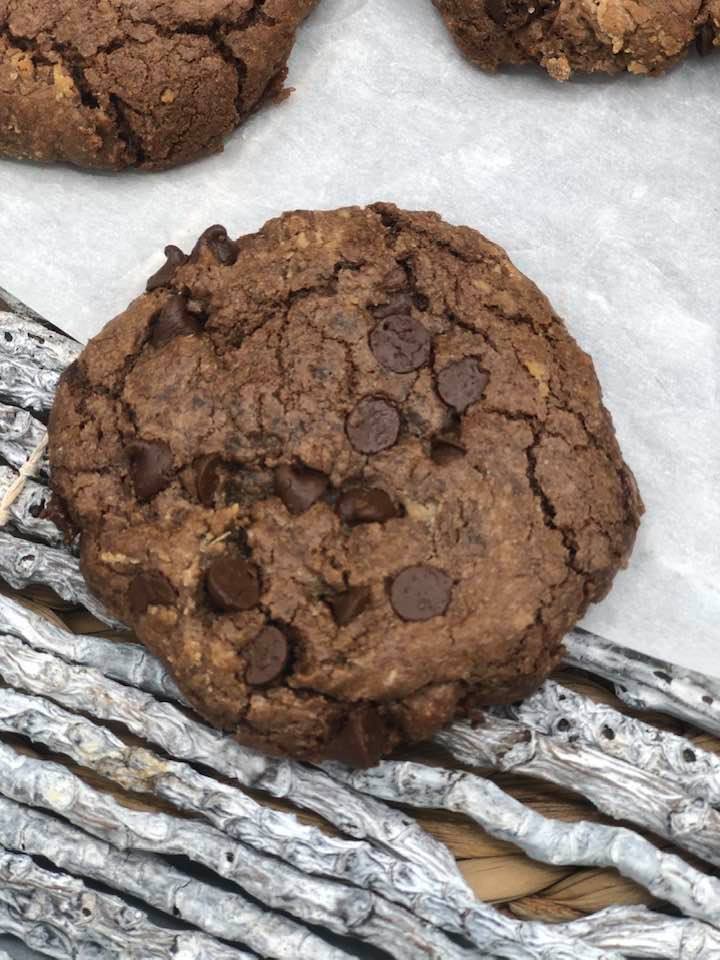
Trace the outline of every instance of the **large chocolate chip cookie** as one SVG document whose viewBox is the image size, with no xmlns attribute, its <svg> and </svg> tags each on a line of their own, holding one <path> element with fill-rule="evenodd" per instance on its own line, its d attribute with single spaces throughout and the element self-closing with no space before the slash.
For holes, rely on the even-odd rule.
<svg viewBox="0 0 720 960">
<path fill-rule="evenodd" d="M 575 343 L 540 291 L 511 265 L 504 252 L 471 229 L 448 226 L 432 213 L 408 213 L 380 204 L 325 213 L 295 212 L 271 221 L 257 234 L 232 242 L 221 227 L 208 229 L 188 258 L 174 247 L 142 297 L 92 341 L 63 378 L 50 424 L 53 485 L 81 533 L 83 570 L 96 593 L 169 665 L 189 699 L 211 722 L 262 749 L 307 758 L 339 758 L 366 765 L 402 741 L 418 740 L 481 704 L 517 700 L 538 685 L 560 659 L 562 637 L 592 602 L 601 599 L 630 555 L 642 507 L 631 473 L 623 462 L 591 362 Z"/>
<path fill-rule="evenodd" d="M 442 0 L 433 0 L 463 52 L 485 70 L 494 70 L 502 64 L 539 63 L 557 80 L 568 80 L 575 71 L 613 73 L 625 71 L 638 75 L 659 74 L 682 58 L 694 42 L 703 56 L 720 46 L 720 0 L 601 0 Z"/>
<path fill-rule="evenodd" d="M 133 166 L 149 169 L 167 168 L 221 149 L 226 136 L 265 99 L 281 95 L 287 62 L 298 26 L 317 0 L 111 0 L 0 0 L 0 156 L 47 161 L 67 161 L 80 166 L 116 169 Z"/>
</svg>

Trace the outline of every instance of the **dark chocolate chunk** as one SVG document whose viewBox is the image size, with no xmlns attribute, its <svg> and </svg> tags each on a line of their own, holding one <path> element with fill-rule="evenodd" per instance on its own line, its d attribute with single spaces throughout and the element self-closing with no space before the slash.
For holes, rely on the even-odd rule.
<svg viewBox="0 0 720 960">
<path fill-rule="evenodd" d="M 449 364 L 437 375 L 437 389 L 443 401 L 460 413 L 464 412 L 470 405 L 481 399 L 489 380 L 489 373 L 480 367 L 478 360 L 474 358 L 468 357 Z"/>
<path fill-rule="evenodd" d="M 696 39 L 696 45 L 698 53 L 702 56 L 708 56 L 714 51 L 715 47 L 714 43 L 716 34 L 712 22 L 709 20 L 702 25 L 698 33 Z"/>
<path fill-rule="evenodd" d="M 424 326 L 409 315 L 392 315 L 381 321 L 370 335 L 370 345 L 375 357 L 384 368 L 396 373 L 408 373 L 416 370 L 428 363 L 431 351 L 431 338 Z"/>
<path fill-rule="evenodd" d="M 203 505 L 208 508 L 213 507 L 220 480 L 220 469 L 223 461 L 220 456 L 212 454 L 198 458 L 194 463 L 195 478 L 198 498 Z"/>
<path fill-rule="evenodd" d="M 155 347 L 161 347 L 177 337 L 194 335 L 200 332 L 202 327 L 196 316 L 189 311 L 185 298 L 176 294 L 171 297 L 152 321 L 150 340 Z"/>
<path fill-rule="evenodd" d="M 282 464 L 275 469 L 275 487 L 277 495 L 281 498 L 289 511 L 296 516 L 310 509 L 324 494 L 329 482 L 328 477 L 323 473 L 299 463 L 294 465 Z"/>
<path fill-rule="evenodd" d="M 392 447 L 397 440 L 400 429 L 400 415 L 395 405 L 384 397 L 369 396 L 362 399 L 348 416 L 346 423 L 346 431 L 349 439 L 355 449 L 361 453 L 372 454 Z"/>
<path fill-rule="evenodd" d="M 432 437 L 430 445 L 430 455 L 433 462 L 444 467 L 460 459 L 466 455 L 466 450 L 462 443 L 458 438 L 451 434 L 445 434 Z"/>
<path fill-rule="evenodd" d="M 238 612 L 250 610 L 258 604 L 260 597 L 259 573 L 257 567 L 235 551 L 223 554 L 212 561 L 206 573 L 206 585 L 211 600 L 216 609 L 223 612 Z"/>
<path fill-rule="evenodd" d="M 349 525 L 363 524 L 377 522 L 381 523 L 398 515 L 398 512 L 392 499 L 384 490 L 377 488 L 354 488 L 342 494 L 337 503 L 337 511 L 343 522 Z"/>
<path fill-rule="evenodd" d="M 453 585 L 452 579 L 441 569 L 425 565 L 409 567 L 395 577 L 390 590 L 391 603 L 397 615 L 407 621 L 425 621 L 445 613 L 450 603 Z"/>
<path fill-rule="evenodd" d="M 245 675 L 246 682 L 253 686 L 261 686 L 269 684 L 277 680 L 286 670 L 290 657 L 290 646 L 286 635 L 275 626 L 266 626 L 261 631 L 242 652 L 248 663 Z"/>
<path fill-rule="evenodd" d="M 147 292 L 152 292 L 158 289 L 169 286 L 172 282 L 178 268 L 182 266 L 187 262 L 188 258 L 178 247 L 170 245 L 165 248 L 166 263 L 147 281 L 146 288 Z"/>
<path fill-rule="evenodd" d="M 162 441 L 148 441 L 137 440 L 130 444 L 126 451 L 129 461 L 130 474 L 137 498 L 142 501 L 147 501 L 169 486 L 173 477 L 173 458 L 169 447 Z"/>
<path fill-rule="evenodd" d="M 206 229 L 198 240 L 190 256 L 191 262 L 196 262 L 199 258 L 202 247 L 206 245 L 219 263 L 225 266 L 230 266 L 236 263 L 238 256 L 238 245 L 228 237 L 226 228 L 220 225 L 215 225 Z"/>
<path fill-rule="evenodd" d="M 138 617 L 144 614 L 150 606 L 169 606 L 174 604 L 176 600 L 176 592 L 168 580 L 160 572 L 150 571 L 137 574 L 133 579 L 128 592 L 128 601 L 132 615 Z"/>
<path fill-rule="evenodd" d="M 329 758 L 355 767 L 366 768 L 376 764 L 387 748 L 388 744 L 388 729 L 376 710 L 369 707 L 358 707 L 349 716 L 338 736 L 328 745 L 327 754 Z"/>
<path fill-rule="evenodd" d="M 371 592 L 368 586 L 357 586 L 348 588 L 344 591 L 333 595 L 327 598 L 327 602 L 331 609 L 335 621 L 338 626 L 345 626 L 355 619 L 368 607 L 371 597 Z"/>
</svg>

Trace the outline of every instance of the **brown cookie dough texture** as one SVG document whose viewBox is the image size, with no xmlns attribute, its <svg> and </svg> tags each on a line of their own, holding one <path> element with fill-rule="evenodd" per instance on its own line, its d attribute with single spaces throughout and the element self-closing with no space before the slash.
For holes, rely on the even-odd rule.
<svg viewBox="0 0 720 960">
<path fill-rule="evenodd" d="M 164 169 L 222 149 L 224 138 L 266 99 L 281 96 L 287 61 L 299 25 L 316 0 L 83 0 L 0 0 L 0 156 L 43 161 L 66 161 L 80 166 L 115 169 L 135 166 L 147 169 Z"/>
<path fill-rule="evenodd" d="M 50 425 L 53 486 L 81 533 L 82 566 L 93 589 L 170 667 L 189 699 L 208 720 L 260 749 L 305 758 L 337 758 L 366 765 L 401 742 L 422 740 L 451 720 L 485 704 L 514 701 L 534 689 L 559 662 L 563 635 L 607 589 L 630 555 L 642 507 L 631 473 L 624 464 L 590 359 L 580 350 L 539 290 L 513 267 L 503 251 L 469 228 L 449 226 L 433 213 L 407 213 L 382 203 L 365 209 L 289 213 L 234 243 L 219 226 L 206 231 L 190 257 L 173 247 L 145 293 L 96 337 L 62 379 Z"/>
<path fill-rule="evenodd" d="M 639 75 L 660 74 L 683 57 L 694 42 L 703 56 L 720 46 L 720 0 L 605 0 L 433 0 L 464 54 L 484 69 L 493 71 L 503 64 L 539 63 L 557 80 L 569 80 L 575 71 L 613 74 L 626 71 Z"/>
</svg>

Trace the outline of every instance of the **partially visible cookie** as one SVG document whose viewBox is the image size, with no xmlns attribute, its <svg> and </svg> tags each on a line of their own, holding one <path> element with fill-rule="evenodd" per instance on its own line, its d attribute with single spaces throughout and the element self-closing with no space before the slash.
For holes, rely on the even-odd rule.
<svg viewBox="0 0 720 960">
<path fill-rule="evenodd" d="M 163 169 L 221 150 L 225 139 L 263 100 L 280 97 L 296 30 L 317 0 L 175 0 L 171 3 L 145 0 L 0 0 L 0 156 L 41 161 L 66 161 L 83 167 Z"/>
<path fill-rule="evenodd" d="M 52 483 L 81 533 L 81 564 L 92 589 L 169 665 L 188 698 L 209 721 L 264 750 L 312 759 L 332 757 L 367 765 L 402 741 L 423 740 L 454 717 L 469 715 L 478 705 L 518 700 L 540 684 L 561 658 L 563 636 L 592 602 L 602 598 L 630 554 L 642 507 L 632 475 L 623 461 L 592 365 L 539 290 L 512 265 L 503 251 L 471 229 L 448 226 L 437 216 L 380 204 L 364 209 L 289 213 L 234 243 L 220 226 L 207 230 L 189 257 L 172 247 L 144 294 L 92 341 L 62 379 L 50 424 Z"/>
<path fill-rule="evenodd" d="M 569 80 L 574 72 L 597 72 L 613 74 L 625 71 L 639 75 L 655 75 L 663 72 L 683 57 L 694 41 L 701 55 L 708 54 L 720 44 L 720 0 L 600 0 L 433 0 L 464 54 L 484 69 L 493 71 L 503 64 L 539 63 L 557 80 Z"/>
</svg>

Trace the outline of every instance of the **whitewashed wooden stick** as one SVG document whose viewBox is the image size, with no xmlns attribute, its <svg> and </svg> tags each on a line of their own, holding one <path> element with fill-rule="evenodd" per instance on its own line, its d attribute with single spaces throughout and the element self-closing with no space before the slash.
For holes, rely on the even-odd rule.
<svg viewBox="0 0 720 960">
<path fill-rule="evenodd" d="M 491 710 L 494 715 L 517 720 L 539 733 L 552 736 L 569 743 L 579 742 L 657 776 L 669 778 L 691 797 L 701 798 L 716 806 L 720 806 L 720 756 L 700 748 L 687 738 L 660 730 L 648 723 L 625 715 L 617 710 L 580 695 L 553 681 L 547 681 L 538 692 L 519 704 Z"/>
<path fill-rule="evenodd" d="M 103 622 L 118 628 L 122 625 L 109 614 L 102 605 L 89 591 L 81 572 L 78 559 L 65 550 L 27 541 L 14 537 L 6 531 L 0 531 L 0 579 L 5 580 L 13 589 L 20 590 L 32 585 L 44 585 L 49 587 L 62 599 L 85 607 Z"/>
<path fill-rule="evenodd" d="M 280 960 L 341 960 L 349 955 L 327 944 L 306 928 L 279 914 L 270 912 L 239 895 L 194 879 L 174 867 L 162 858 L 145 854 L 123 852 L 51 816 L 0 797 L 0 845 L 10 850 L 43 857 L 67 873 L 92 879 L 137 898 L 159 910 L 193 925 L 217 938 L 245 945 L 264 957 Z"/>
<path fill-rule="evenodd" d="M 0 459 L 4 459 L 9 465 L 19 470 L 39 447 L 47 442 L 47 431 L 44 425 L 27 411 L 5 403 L 0 403 Z M 37 475 L 42 479 L 47 479 L 48 473 L 47 460 L 43 460 L 38 466 Z"/>
<path fill-rule="evenodd" d="M 490 909 L 483 908 L 455 886 L 430 883 L 414 865 L 393 861 L 372 848 L 330 839 L 315 829 L 302 826 L 293 817 L 263 808 L 240 792 L 201 775 L 187 765 L 165 760 L 145 749 L 127 747 L 108 730 L 40 698 L 5 690 L 0 698 L 0 729 L 31 738 L 120 784 L 126 790 L 154 794 L 182 809 L 203 817 L 227 835 L 284 860 L 305 873 L 327 876 L 374 891 L 405 905 L 432 922 L 460 932 L 462 912 L 487 916 L 485 927 L 490 928 Z M 6 680 L 37 692 L 32 678 L 22 666 L 22 659 L 4 650 L 0 667 Z M 4 664 L 13 660 L 10 677 Z M 484 929 L 483 944 L 488 944 L 488 929 Z M 438 910 L 437 901 L 445 903 L 445 910 Z M 62 678 L 50 675 L 53 684 Z"/>
<path fill-rule="evenodd" d="M 633 958 L 652 958 L 656 960 L 720 960 L 720 933 L 714 928 L 695 920 L 677 919 L 640 907 L 613 907 L 592 916 L 561 925 L 562 930 L 604 949 L 623 951 L 631 951 Z"/>
<path fill-rule="evenodd" d="M 0 929 L 19 937 L 29 945 L 51 956 L 71 960 L 83 956 L 109 958 L 120 960 L 166 960 L 170 956 L 187 960 L 250 960 L 252 954 L 225 945 L 203 934 L 166 930 L 149 920 L 146 914 L 116 897 L 89 889 L 81 880 L 43 870 L 28 856 L 10 853 L 0 847 Z"/>
<path fill-rule="evenodd" d="M 90 833 L 113 844 L 118 849 L 185 857 L 233 882 L 270 907 L 284 911 L 309 924 L 326 927 L 334 933 L 364 940 L 384 950 L 389 945 L 396 960 L 471 960 L 479 960 L 488 954 L 457 947 L 453 942 L 400 907 L 359 888 L 306 875 L 271 856 L 267 856 L 233 840 L 203 822 L 181 819 L 159 812 L 146 813 L 128 809 L 113 798 L 90 787 L 64 767 L 52 762 L 18 754 L 0 741 L 0 793 L 20 803 L 49 809 Z M 542 954 L 510 943 L 502 952 L 510 960 L 548 960 L 573 959 L 573 953 Z M 578 959 L 589 954 L 577 953 Z"/>
<path fill-rule="evenodd" d="M 0 527 L 8 523 L 18 535 L 34 540 L 39 540 L 57 548 L 63 545 L 63 534 L 54 523 L 42 517 L 42 513 L 50 497 L 48 489 L 34 480 L 22 475 L 13 468 L 0 465 Z"/>
<path fill-rule="evenodd" d="M 574 631 L 565 639 L 567 665 L 592 672 L 614 683 L 617 696 L 634 709 L 659 711 L 668 714 L 720 737 L 720 679 L 708 677 L 644 655 L 618 647 L 601 638 L 583 631 Z"/>
<path fill-rule="evenodd" d="M 35 320 L 0 310 L 0 397 L 23 408 L 44 412 L 50 410 L 61 372 L 78 356 L 80 345 L 66 337 L 47 328 Z"/>
<path fill-rule="evenodd" d="M 253 789 L 262 790 L 318 813 L 344 833 L 357 839 L 373 840 L 399 860 L 407 860 L 431 871 L 436 881 L 462 884 L 455 860 L 447 849 L 422 830 L 412 818 L 335 784 L 321 771 L 299 763 L 267 757 L 240 745 L 235 740 L 190 717 L 170 704 L 160 703 L 141 691 L 147 689 L 160 698 L 179 698 L 179 692 L 161 664 L 140 646 L 91 637 L 76 637 L 8 598 L 0 596 L 0 631 L 26 640 L 33 648 L 97 669 L 106 676 L 69 671 L 61 686 L 64 705 L 80 711 L 91 697 L 97 718 L 125 723 L 132 731 L 178 759 L 200 763 Z M 57 700 L 55 684 L 36 688 L 38 692 Z M 139 690 L 113 683 L 106 678 L 112 677 Z M 41 684 L 44 665 L 36 680 Z"/>
<path fill-rule="evenodd" d="M 478 767 L 510 771 L 558 784 L 586 797 L 601 811 L 614 819 L 629 821 L 647 829 L 715 865 L 720 865 L 720 814 L 704 799 L 689 796 L 673 782 L 604 754 L 581 743 L 564 743 L 556 738 L 538 734 L 527 725 L 487 714 L 480 725 L 457 724 L 434 738 L 462 763 Z"/>
<path fill-rule="evenodd" d="M 149 692 L 162 699 L 181 699 L 179 690 L 163 664 L 139 644 L 86 635 L 76 635 L 26 607 L 13 598 L 0 594 L 0 632 L 22 639 L 35 649 L 55 654 L 69 661 L 94 668 L 107 676 L 133 688 Z M 219 741 L 225 738 L 211 730 Z"/>
<path fill-rule="evenodd" d="M 492 782 L 462 771 L 428 767 L 417 763 L 388 761 L 369 771 L 355 771 L 338 764 L 325 765 L 333 776 L 354 788 L 389 801 L 408 803 L 423 808 L 444 809 L 467 815 L 494 837 L 512 843 L 536 860 L 550 864 L 616 868 L 620 873 L 642 885 L 656 897 L 674 904 L 688 915 L 720 927 L 720 880 L 692 868 L 679 857 L 661 852 L 652 844 L 630 830 L 586 822 L 568 823 L 545 818 L 505 793 Z"/>
</svg>

